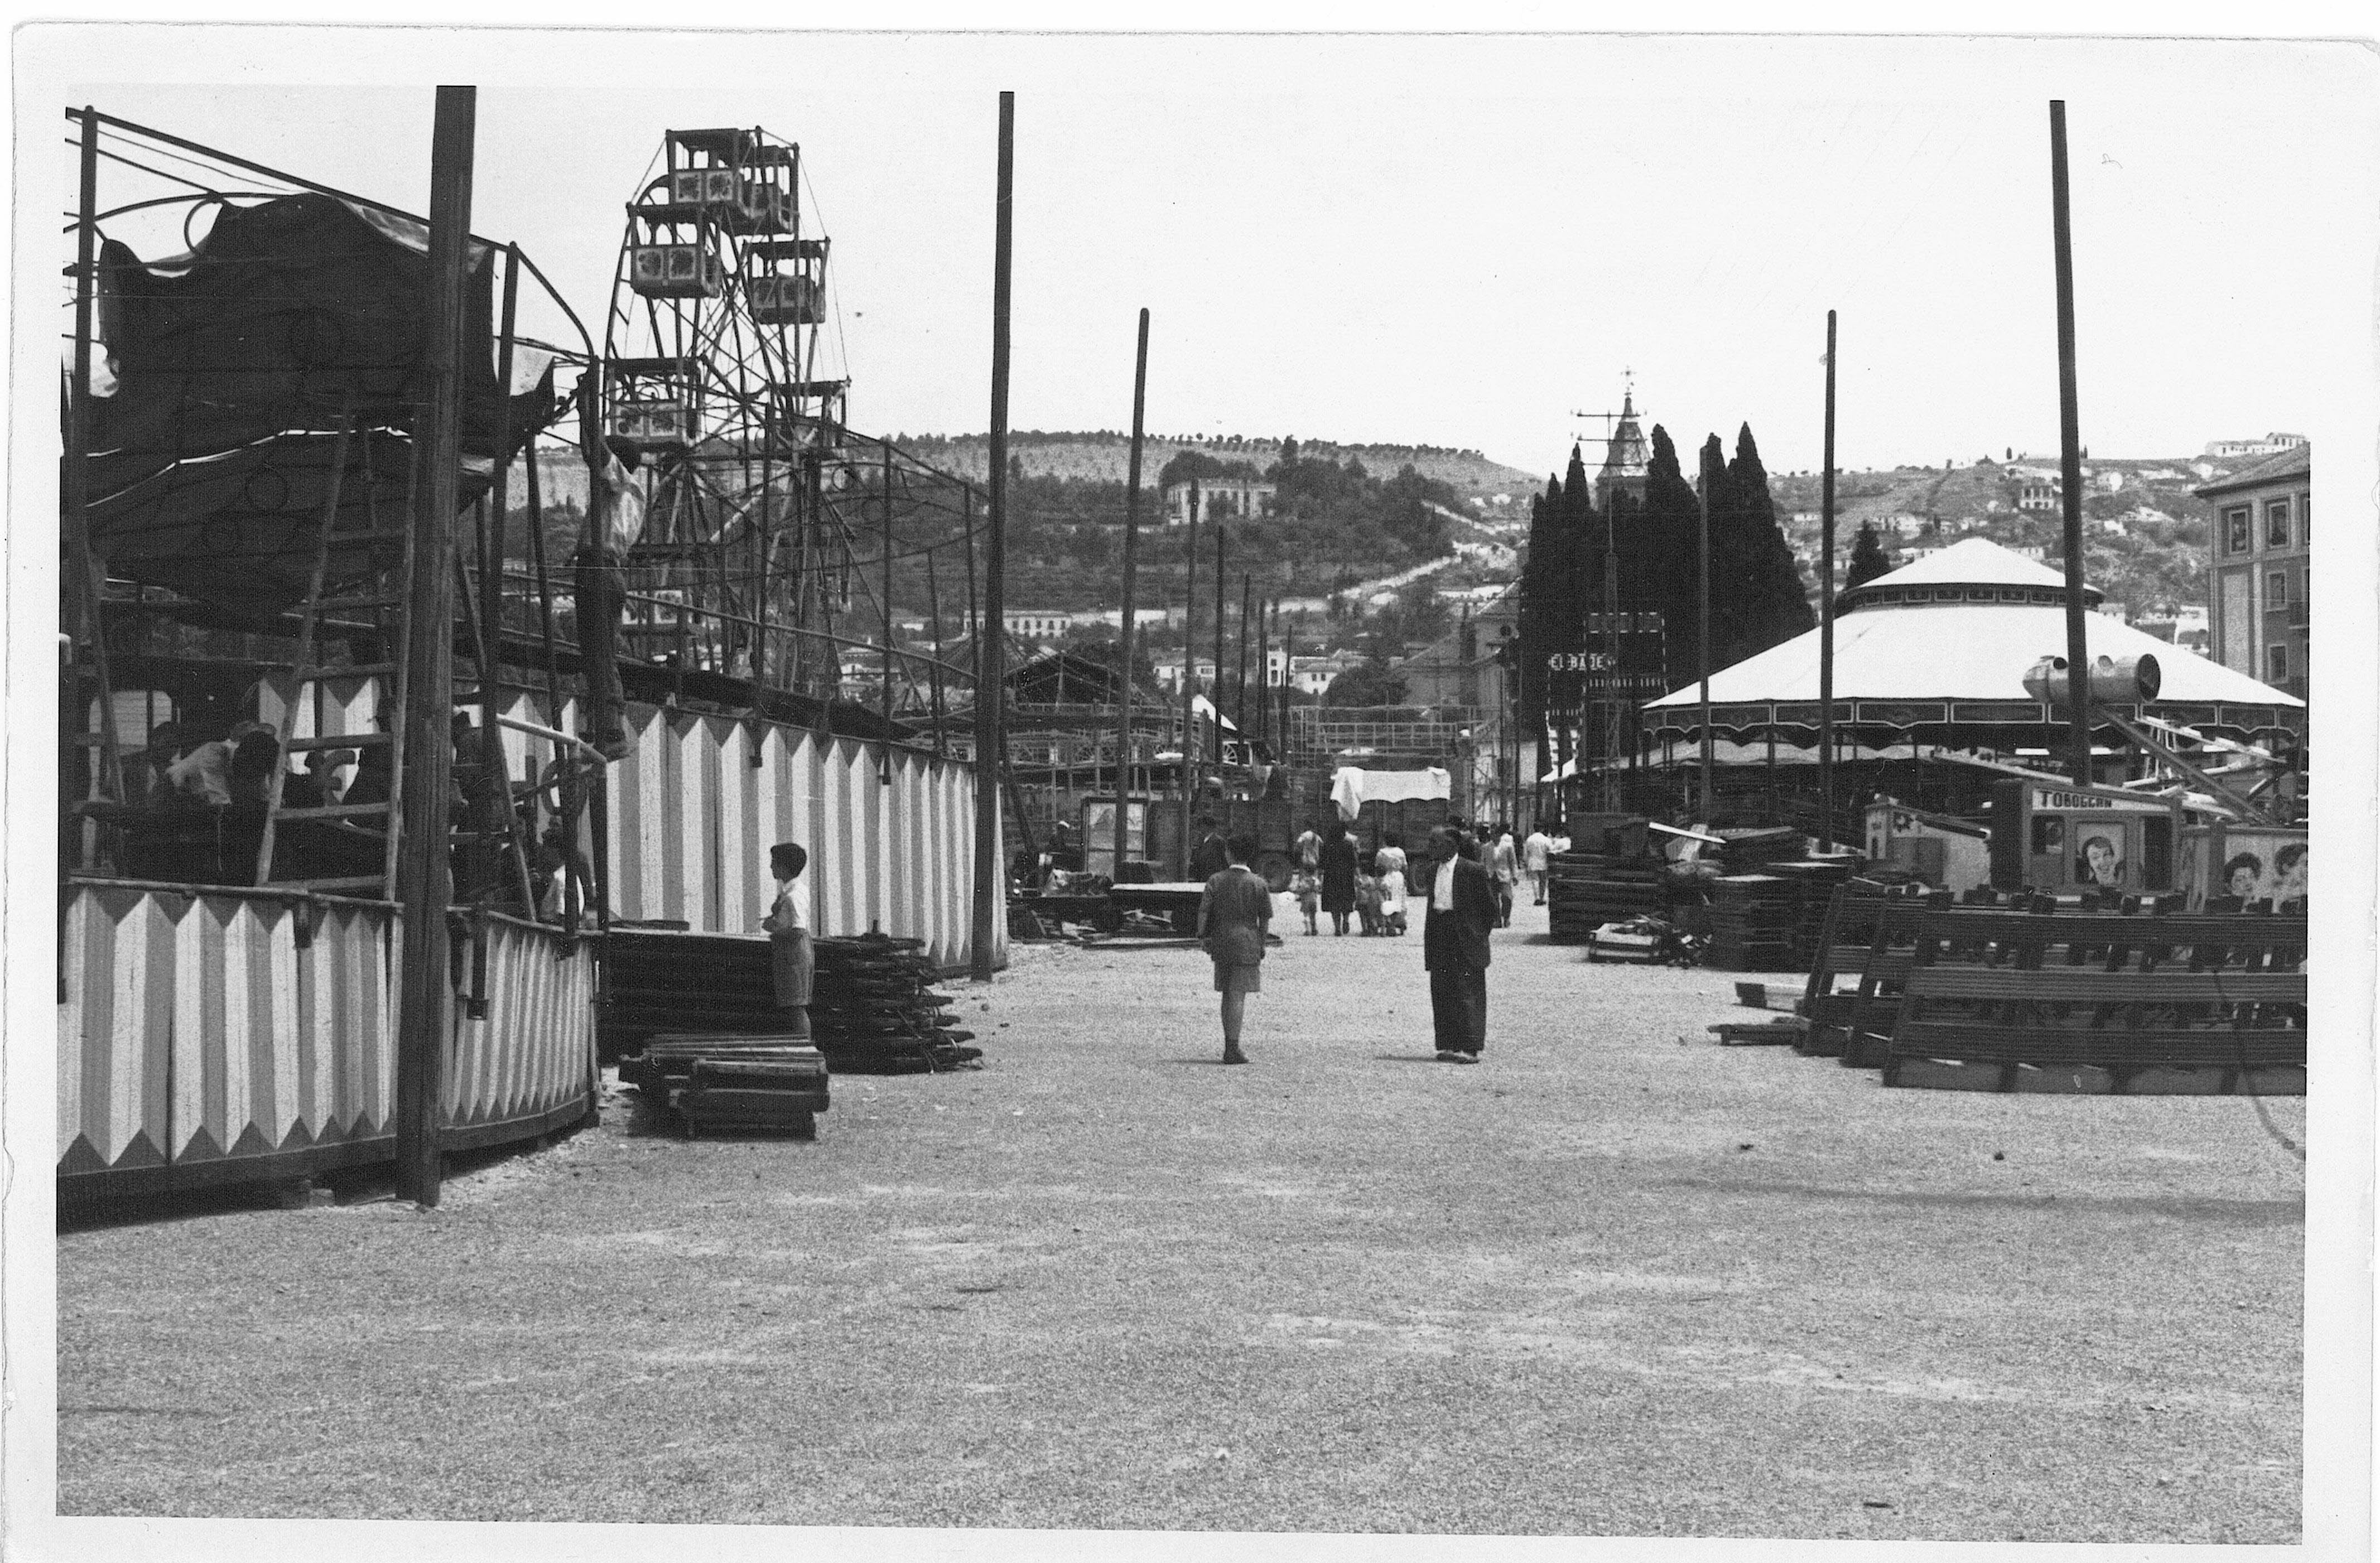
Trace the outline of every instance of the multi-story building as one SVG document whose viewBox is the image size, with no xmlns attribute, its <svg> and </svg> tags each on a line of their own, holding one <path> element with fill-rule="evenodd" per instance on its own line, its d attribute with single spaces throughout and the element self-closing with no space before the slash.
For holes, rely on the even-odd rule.
<svg viewBox="0 0 2380 1563">
<path fill-rule="evenodd" d="M 2265 456 L 2307 446 L 2310 442 L 2305 435 L 2284 432 L 2270 432 L 2261 440 L 2219 441 L 2209 442 L 2204 448 L 2204 454 L 2211 457 Z"/>
<path fill-rule="evenodd" d="M 1067 611 L 1052 609 L 1006 609 L 1002 612 L 1003 625 L 1012 636 L 1034 641 L 1053 641 L 1062 636 L 1070 626 L 1071 617 Z"/>
<path fill-rule="evenodd" d="M 1218 519 L 1237 520 L 1257 518 L 1272 514 L 1277 494 L 1277 485 L 1254 479 L 1231 477 L 1213 477 L 1194 481 L 1186 480 L 1169 485 L 1162 491 L 1167 527 L 1189 524 L 1192 491 L 1197 493 L 1198 519 L 1203 525 Z"/>
<path fill-rule="evenodd" d="M 2216 511 L 2210 541 L 2209 645 L 2214 660 L 2301 698 L 2308 698 L 2310 507 L 2310 443 L 2299 442 L 2194 491 Z"/>
</svg>

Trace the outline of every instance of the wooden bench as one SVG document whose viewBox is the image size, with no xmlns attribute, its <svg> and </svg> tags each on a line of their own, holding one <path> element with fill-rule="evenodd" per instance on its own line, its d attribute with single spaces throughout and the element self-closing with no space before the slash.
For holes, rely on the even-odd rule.
<svg viewBox="0 0 2380 1563">
<path fill-rule="evenodd" d="M 1885 1084 L 2004 1090 L 2303 1092 L 2306 1058 L 2305 919 L 2299 917 L 2210 915 L 2136 915 L 1944 909 L 1917 917 L 1883 1065 Z"/>
</svg>

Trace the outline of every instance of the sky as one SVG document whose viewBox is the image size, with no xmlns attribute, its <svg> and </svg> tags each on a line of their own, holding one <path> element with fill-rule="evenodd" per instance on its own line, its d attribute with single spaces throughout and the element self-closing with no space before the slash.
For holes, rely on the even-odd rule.
<svg viewBox="0 0 2380 1563">
<path fill-rule="evenodd" d="M 474 229 L 524 246 L 600 333 L 627 200 L 671 126 L 757 124 L 802 145 L 816 211 L 832 236 L 836 336 L 851 379 L 850 421 L 870 432 L 965 432 L 988 428 L 996 92 L 1016 91 L 1014 429 L 1128 428 L 1135 310 L 1151 309 L 1149 430 L 1469 447 L 1534 473 L 1554 469 L 1633 381 L 1637 407 L 1686 442 L 1749 421 L 1772 471 L 1820 464 L 1826 310 L 1840 311 L 1838 465 L 1852 468 L 2055 450 L 2058 432 L 2047 102 L 2069 102 L 2082 438 L 2100 456 L 2189 454 L 2210 440 L 2313 429 L 2325 413 L 2323 365 L 2368 367 L 2375 124 L 2371 55 L 2351 45 L 1934 39 L 808 35 L 211 30 L 63 37 L 54 89 L 19 91 L 20 127 L 77 102 L 419 212 L 426 206 L 432 82 L 480 85 Z M 70 195 L 72 156 L 62 141 L 19 137 L 26 178 Z"/>
</svg>

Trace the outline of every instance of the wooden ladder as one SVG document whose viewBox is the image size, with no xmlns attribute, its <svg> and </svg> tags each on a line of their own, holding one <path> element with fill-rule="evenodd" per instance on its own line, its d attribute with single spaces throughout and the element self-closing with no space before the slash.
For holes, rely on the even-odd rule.
<svg viewBox="0 0 2380 1563">
<path fill-rule="evenodd" d="M 277 678 L 285 710 L 295 712 L 303 687 L 323 678 L 383 676 L 394 680 L 382 713 L 403 712 L 407 693 L 406 663 L 412 627 L 405 612 L 414 565 L 411 478 L 406 512 L 395 527 L 385 526 L 372 509 L 369 438 L 365 443 L 366 525 L 362 530 L 337 530 L 341 491 L 347 466 L 354 418 L 343 413 L 334 445 L 331 477 L 291 668 Z M 385 731 L 285 739 L 285 763 L 275 768 L 269 782 L 255 877 L 257 884 L 271 882 L 278 827 L 285 821 L 322 821 L 360 825 L 379 821 L 383 862 L 380 874 L 285 879 L 285 885 L 317 891 L 367 891 L 393 900 L 404 770 L 403 721 L 382 721 Z M 389 750 L 385 800 L 285 807 L 283 787 L 290 763 L 301 753 L 344 748 Z M 370 613 L 382 653 L 394 660 L 330 665 L 318 662 L 321 626 L 324 615 L 358 610 Z M 343 595 L 324 595 L 334 549 L 362 550 L 369 564 L 348 576 L 363 585 Z"/>
</svg>

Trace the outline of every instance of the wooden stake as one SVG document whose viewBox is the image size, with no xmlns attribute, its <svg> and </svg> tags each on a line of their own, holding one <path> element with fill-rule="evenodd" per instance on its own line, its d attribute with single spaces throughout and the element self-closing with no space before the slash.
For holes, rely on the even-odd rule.
<svg viewBox="0 0 2380 1563">
<path fill-rule="evenodd" d="M 1000 789 L 1005 762 L 1003 721 L 1004 685 L 1003 571 L 1007 488 L 1011 285 L 1012 281 L 1014 91 L 1001 91 L 999 99 L 989 499 L 981 622 L 976 638 L 978 668 L 975 715 L 977 788 L 970 976 L 976 981 L 990 981 L 995 970 L 995 948 L 1004 901 L 1004 868 L 999 854 Z"/>
<path fill-rule="evenodd" d="M 1201 500 L 1201 484 L 1194 478 L 1189 490 L 1189 512 L 1185 554 L 1184 660 L 1181 680 L 1181 740 L 1177 776 L 1180 795 L 1180 838 L 1177 842 L 1175 879 L 1187 879 L 1190 827 L 1196 770 L 1191 760 L 1191 746 L 1194 735 L 1196 579 L 1197 564 L 1196 537 Z"/>
<path fill-rule="evenodd" d="M 1818 844 L 1822 851 L 1831 851 L 1834 842 L 1834 729 L 1833 725 L 1835 501 L 1836 363 L 1837 312 L 1829 309 L 1828 315 L 1822 490 L 1822 539 L 1820 553 L 1819 782 L 1820 805 Z"/>
<path fill-rule="evenodd" d="M 1713 777 L 1714 738 L 1711 724 L 1710 676 L 1711 672 L 1710 639 L 1711 632 L 1709 581 L 1709 491 L 1712 477 L 1706 442 L 1702 453 L 1699 491 L 1698 595 L 1700 629 L 1698 638 L 1701 741 L 1700 777 L 1702 823 L 1709 824 L 1714 811 Z"/>
<path fill-rule="evenodd" d="M 452 1012 L 446 912 L 451 899 L 448 802 L 453 746 L 448 717 L 452 700 L 454 532 L 459 465 L 460 379 L 475 132 L 476 88 L 441 85 L 436 91 L 430 211 L 430 309 L 423 354 L 427 396 L 417 429 L 418 481 L 408 614 L 417 631 L 407 637 L 407 697 L 400 718 L 407 725 L 398 880 L 404 927 L 395 1116 L 397 1195 L 426 1206 L 438 1204 L 443 1171 L 439 1116 Z"/>
<path fill-rule="evenodd" d="M 2076 347 L 2064 101 L 2050 103 L 2053 212 L 2060 414 L 2063 533 L 2066 596 L 2066 628 L 2070 715 L 2070 772 L 2078 785 L 2092 784 L 2089 666 L 2085 616 L 2082 503 L 2076 367 Z"/>
<path fill-rule="evenodd" d="M 1132 433 L 1128 466 L 1120 632 L 1120 672 L 1115 808 L 1111 877 L 1120 881 L 1127 850 L 1127 821 L 1132 762 L 1133 673 L 1135 604 L 1136 539 L 1141 481 L 1149 314 L 1146 308 L 1139 310 L 1134 392 Z"/>
</svg>

